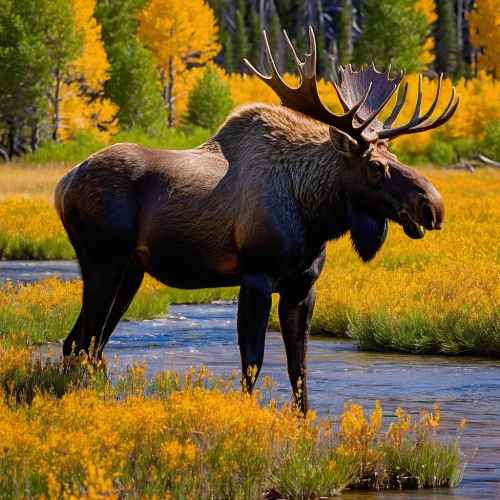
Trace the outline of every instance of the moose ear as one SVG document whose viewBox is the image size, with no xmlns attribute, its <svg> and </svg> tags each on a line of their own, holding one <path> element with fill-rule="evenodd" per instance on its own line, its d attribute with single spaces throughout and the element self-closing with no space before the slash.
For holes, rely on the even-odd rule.
<svg viewBox="0 0 500 500">
<path fill-rule="evenodd" d="M 387 235 L 388 225 L 386 217 L 372 217 L 360 214 L 356 210 L 350 203 L 348 206 L 348 215 L 350 226 L 350 234 L 352 243 L 355 250 L 364 262 L 368 262 L 373 259 L 384 243 Z"/>
<path fill-rule="evenodd" d="M 331 140 L 335 149 L 346 156 L 351 157 L 360 151 L 360 146 L 358 142 L 346 133 L 330 125 L 329 130 Z"/>
</svg>

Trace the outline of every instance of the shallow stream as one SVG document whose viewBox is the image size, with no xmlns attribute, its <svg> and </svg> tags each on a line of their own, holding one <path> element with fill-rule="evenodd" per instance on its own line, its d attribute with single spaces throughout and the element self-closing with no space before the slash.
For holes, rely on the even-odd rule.
<svg viewBox="0 0 500 500">
<path fill-rule="evenodd" d="M 320 415 L 341 413 L 345 401 L 351 400 L 362 405 L 367 411 L 372 409 L 376 398 L 381 400 L 385 423 L 392 422 L 395 409 L 399 406 L 416 414 L 420 408 L 432 411 L 435 401 L 440 404 L 443 428 L 453 435 L 462 418 L 467 418 L 468 424 L 461 438 L 461 450 L 467 455 L 471 455 L 475 447 L 480 448 L 477 457 L 468 466 L 459 488 L 421 491 L 348 493 L 344 497 L 350 499 L 397 499 L 449 497 L 468 499 L 500 499 L 500 360 L 467 356 L 453 357 L 361 352 L 351 342 L 312 336 L 309 344 L 308 363 L 308 386 L 311 408 L 316 409 Z M 236 334 L 236 305 L 231 303 L 202 305 L 171 305 L 168 317 L 146 321 L 129 321 L 120 323 L 105 350 L 109 359 L 116 353 L 122 365 L 131 359 L 146 360 L 149 376 L 160 370 L 172 369 L 183 370 L 185 366 L 203 364 L 226 377 L 234 369 L 239 371 L 240 365 Z M 79 276 L 75 262 L 0 261 L 0 282 L 8 278 L 26 282 L 56 274 L 63 278 L 74 278 Z M 279 332 L 269 332 L 267 336 L 265 358 L 261 376 L 270 375 L 278 382 L 278 392 L 284 400 L 289 400 L 290 391 L 286 373 L 285 355 Z"/>
</svg>

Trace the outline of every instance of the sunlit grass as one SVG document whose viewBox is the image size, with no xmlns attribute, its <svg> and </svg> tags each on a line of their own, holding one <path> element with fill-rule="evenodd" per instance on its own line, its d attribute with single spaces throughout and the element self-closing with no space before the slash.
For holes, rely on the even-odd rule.
<svg viewBox="0 0 500 500">
<path fill-rule="evenodd" d="M 16 334 L 20 341 L 38 343 L 58 341 L 65 338 L 73 326 L 79 314 L 81 305 L 82 285 L 82 280 L 62 281 L 57 278 L 46 278 L 44 281 L 14 286 L 10 281 L 0 286 L 0 339 L 11 340 Z M 167 313 L 169 301 L 167 288 L 149 277 L 143 285 L 125 315 L 125 319 L 147 319 Z"/>
<path fill-rule="evenodd" d="M 398 408 L 397 418 L 385 432 L 381 429 L 382 411 L 378 401 L 368 417 L 356 403 L 346 403 L 343 413 L 336 418 L 318 419 L 312 411 L 302 419 L 295 409 L 272 399 L 264 406 L 260 395 L 275 390 L 268 376 L 252 397 L 232 389 L 233 373 L 228 380 L 216 379 L 211 371 L 204 368 L 175 372 L 157 373 L 153 380 L 146 379 L 146 363 L 132 362 L 122 374 L 102 363 L 91 362 L 85 355 L 62 360 L 38 356 L 16 344 L 8 348 L 0 341 L 0 497 L 5 498 L 161 498 L 184 499 L 226 498 L 237 499 L 284 498 L 289 499 L 330 497 L 348 487 L 451 486 L 459 484 L 466 462 L 459 449 L 461 426 L 456 436 L 449 438 L 439 430 L 439 408 L 432 413 L 423 411 L 415 422 Z"/>
</svg>

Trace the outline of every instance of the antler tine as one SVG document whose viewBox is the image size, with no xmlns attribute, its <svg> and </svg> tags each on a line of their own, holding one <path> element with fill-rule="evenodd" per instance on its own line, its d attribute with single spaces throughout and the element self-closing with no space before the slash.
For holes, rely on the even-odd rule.
<svg viewBox="0 0 500 500">
<path fill-rule="evenodd" d="M 420 116 L 420 111 L 422 99 L 423 92 L 422 91 L 423 79 L 421 73 L 418 78 L 418 86 L 417 99 L 414 112 L 410 121 L 412 124 L 418 120 Z"/>
<path fill-rule="evenodd" d="M 398 128 L 380 131 L 378 134 L 380 139 L 389 138 L 390 140 L 402 135 L 406 135 L 423 132 L 437 128 L 449 121 L 457 110 L 461 100 L 461 96 L 460 94 L 454 104 L 453 103 L 454 99 L 455 101 L 456 91 L 453 86 L 451 98 L 446 108 L 440 116 L 424 125 L 407 127 L 407 126 L 398 127 Z M 419 124 L 425 121 L 424 117 L 428 118 L 436 106 L 433 104 L 430 109 L 431 113 L 427 113 L 419 120 Z"/>
<path fill-rule="evenodd" d="M 422 123 L 429 118 L 430 118 L 436 107 L 439 101 L 442 83 L 443 77 L 443 73 L 441 73 L 438 80 L 438 84 L 436 94 L 436 96 L 432 104 L 427 112 L 421 117 L 422 121 L 421 123 Z M 453 86 L 452 93 L 452 98 L 450 102 L 452 102 L 454 98 L 455 92 L 455 90 Z"/>
<path fill-rule="evenodd" d="M 271 77 L 272 79 L 276 77 L 280 79 L 282 82 L 282 80 L 277 70 L 272 54 L 269 44 L 266 32 L 264 29 L 263 33 L 265 49 L 268 62 L 270 66 L 272 76 Z"/>
<path fill-rule="evenodd" d="M 394 109 L 389 118 L 385 121 L 383 129 L 378 132 L 379 139 L 383 139 L 387 138 L 392 139 L 402 135 L 412 134 L 429 130 L 436 128 L 447 122 L 451 118 L 458 108 L 461 96 L 458 96 L 457 101 L 453 104 L 456 94 L 455 86 L 452 89 L 451 98 L 447 106 L 439 117 L 421 126 L 425 122 L 430 118 L 438 104 L 441 92 L 443 75 L 441 74 L 438 81 L 436 95 L 431 105 L 428 110 L 424 115 L 420 116 L 420 108 L 422 93 L 422 76 L 419 77 L 419 88 L 415 112 L 409 122 L 405 125 L 391 129 L 390 127 L 398 115 L 405 101 L 408 84 L 406 85 L 403 100 Z"/>
<path fill-rule="evenodd" d="M 302 78 L 303 76 L 303 64 L 300 60 L 286 32 L 286 30 L 282 30 L 284 35 L 291 52 L 294 59 L 296 65 L 301 76 Z"/>
<path fill-rule="evenodd" d="M 392 111 L 390 116 L 386 119 L 383 125 L 383 129 L 389 129 L 397 118 L 406 101 L 407 93 L 409 84 L 407 82 L 404 87 L 403 96 L 400 102 L 394 106 L 393 111 Z"/>
<path fill-rule="evenodd" d="M 316 78 L 316 63 L 317 59 L 316 42 L 313 29 L 310 25 L 308 32 L 309 32 L 310 46 L 311 50 L 310 54 L 305 53 L 305 61 L 302 67 L 304 74 L 306 78 L 312 78 L 312 77 Z"/>
</svg>

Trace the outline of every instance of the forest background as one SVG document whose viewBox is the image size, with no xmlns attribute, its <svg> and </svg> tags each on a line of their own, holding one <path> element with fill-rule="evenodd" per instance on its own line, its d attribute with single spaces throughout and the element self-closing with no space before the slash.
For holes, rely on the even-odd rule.
<svg viewBox="0 0 500 500">
<path fill-rule="evenodd" d="M 235 105 L 250 101 L 280 102 L 270 89 L 249 73 L 242 59 L 246 57 L 261 71 L 268 71 L 261 30 L 266 29 L 278 68 L 289 84 L 298 84 L 294 63 L 280 30 L 285 27 L 301 57 L 308 49 L 307 26 L 314 26 L 318 43 L 318 73 L 320 93 L 328 108 L 341 112 L 331 81 L 338 81 L 338 65 L 352 64 L 355 69 L 374 61 L 380 71 L 392 64 L 393 70 L 406 69 L 406 79 L 411 82 L 408 102 L 399 120 L 409 119 L 416 97 L 418 72 L 424 74 L 424 106 L 433 99 L 439 73 L 445 74 L 444 93 L 454 84 L 464 99 L 455 119 L 440 130 L 396 140 L 393 148 L 402 160 L 411 164 L 422 163 L 453 164 L 463 158 L 475 158 L 478 152 L 500 161 L 500 53 L 495 43 L 500 34 L 500 13 L 495 0 L 347 0 L 113 0 L 0 0 L 0 154 L 7 160 L 21 157 L 30 162 L 78 162 L 107 143 L 129 141 L 155 147 L 180 149 L 198 145 L 216 129 Z"/>
</svg>

